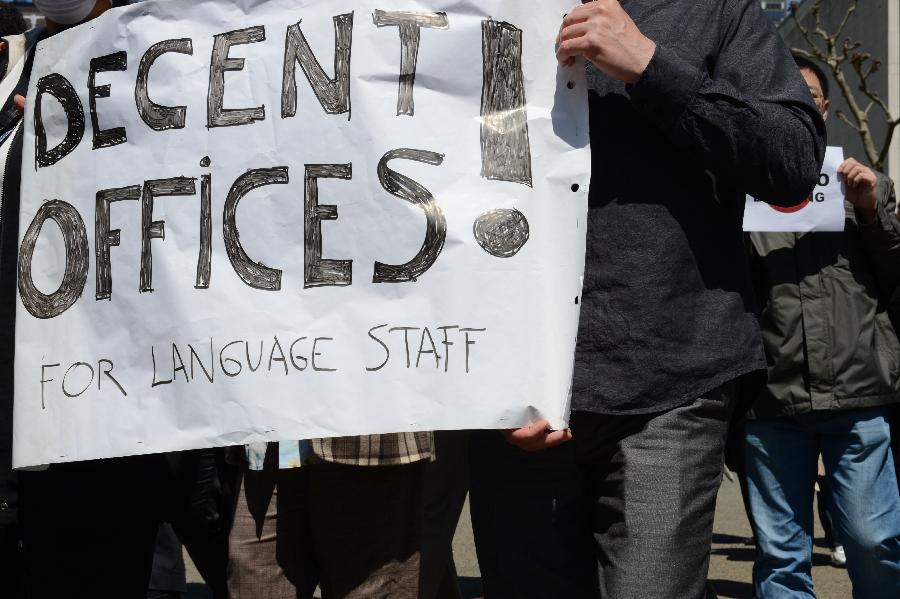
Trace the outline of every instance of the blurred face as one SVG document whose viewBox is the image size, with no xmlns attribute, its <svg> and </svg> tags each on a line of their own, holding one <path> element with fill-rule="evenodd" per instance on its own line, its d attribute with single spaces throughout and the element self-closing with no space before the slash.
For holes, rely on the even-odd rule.
<svg viewBox="0 0 900 599">
<path fill-rule="evenodd" d="M 96 0 L 94 7 L 82 23 L 89 21 L 97 17 L 111 8 L 112 8 L 112 0 Z M 64 25 L 48 19 L 47 24 L 48 31 L 51 33 L 55 33 L 76 25 Z"/>
<path fill-rule="evenodd" d="M 802 68 L 801 73 L 805 80 L 816 105 L 822 115 L 823 119 L 828 119 L 829 101 L 825 98 L 822 87 L 821 82 L 815 72 L 807 68 Z"/>
</svg>

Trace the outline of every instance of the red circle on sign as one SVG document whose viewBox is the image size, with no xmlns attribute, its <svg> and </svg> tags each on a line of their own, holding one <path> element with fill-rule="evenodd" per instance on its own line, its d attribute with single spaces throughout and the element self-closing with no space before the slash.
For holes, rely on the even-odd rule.
<svg viewBox="0 0 900 599">
<path fill-rule="evenodd" d="M 812 199 L 812 194 L 799 204 L 795 206 L 787 207 L 783 207 L 769 204 L 770 207 L 775 210 L 782 213 L 794 213 L 798 212 L 804 208 L 811 203 Z"/>
</svg>

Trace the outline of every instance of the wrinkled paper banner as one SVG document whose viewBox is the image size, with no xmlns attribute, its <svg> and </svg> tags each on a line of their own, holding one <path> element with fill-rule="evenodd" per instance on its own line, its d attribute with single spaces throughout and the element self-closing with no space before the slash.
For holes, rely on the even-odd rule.
<svg viewBox="0 0 900 599">
<path fill-rule="evenodd" d="M 828 147 L 819 180 L 812 194 L 799 205 L 787 208 L 771 205 L 750 196 L 747 197 L 744 216 L 744 232 L 796 232 L 800 233 L 816 231 L 835 232 L 844 230 L 846 214 L 844 203 L 844 194 L 837 170 L 844 159 L 843 147 Z"/>
<path fill-rule="evenodd" d="M 516 427 L 542 416 L 561 428 L 567 420 L 583 268 L 590 161 L 584 69 L 558 69 L 553 50 L 558 24 L 573 1 L 522 2 L 518 0 L 156 0 L 109 12 L 97 20 L 50 38 L 38 45 L 25 118 L 16 350 L 15 457 L 16 467 L 252 442 L 420 430 Z"/>
</svg>

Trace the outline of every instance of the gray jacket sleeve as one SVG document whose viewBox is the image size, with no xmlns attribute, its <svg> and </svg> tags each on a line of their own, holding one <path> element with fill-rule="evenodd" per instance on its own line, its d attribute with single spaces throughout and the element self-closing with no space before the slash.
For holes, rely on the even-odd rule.
<svg viewBox="0 0 900 599">
<path fill-rule="evenodd" d="M 878 172 L 877 192 L 878 198 L 875 220 L 869 224 L 860 223 L 858 227 L 865 251 L 871 262 L 879 289 L 888 298 L 900 285 L 900 226 L 896 214 L 896 198 L 894 184 L 891 179 Z"/>
<path fill-rule="evenodd" d="M 728 0 L 724 8 L 718 55 L 710 58 L 702 69 L 688 62 L 661 43 L 641 79 L 630 88 L 631 100 L 636 109 L 676 146 L 681 147 L 710 172 L 739 191 L 776 205 L 790 206 L 801 202 L 814 188 L 825 153 L 825 126 L 799 71 L 783 41 L 755 0 Z"/>
</svg>

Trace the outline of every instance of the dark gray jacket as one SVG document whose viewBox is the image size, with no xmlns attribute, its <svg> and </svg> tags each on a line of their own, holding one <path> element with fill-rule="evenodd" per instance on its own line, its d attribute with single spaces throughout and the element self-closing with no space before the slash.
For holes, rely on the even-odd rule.
<svg viewBox="0 0 900 599">
<path fill-rule="evenodd" d="M 698 398 L 705 392 L 749 372 L 765 368 L 741 226 L 746 193 L 775 204 L 794 205 L 808 196 L 818 177 L 825 150 L 824 125 L 796 65 L 780 37 L 755 0 L 625 0 L 621 4 L 644 34 L 657 43 L 657 51 L 640 81 L 629 87 L 591 71 L 591 105 L 592 175 L 587 222 L 587 251 L 572 404 L 575 410 L 619 414 L 659 412 Z"/>
<path fill-rule="evenodd" d="M 768 381 L 752 407 L 755 417 L 791 416 L 819 410 L 841 410 L 879 406 L 896 403 L 900 397 L 900 344 L 888 316 L 887 301 L 900 282 L 900 226 L 894 213 L 896 207 L 893 184 L 887 177 L 879 176 L 878 189 L 879 201 L 876 221 L 869 225 L 859 224 L 852 206 L 847 202 L 846 231 L 839 233 L 754 233 L 750 235 L 754 281 L 762 310 L 761 323 L 768 365 Z"/>
</svg>

